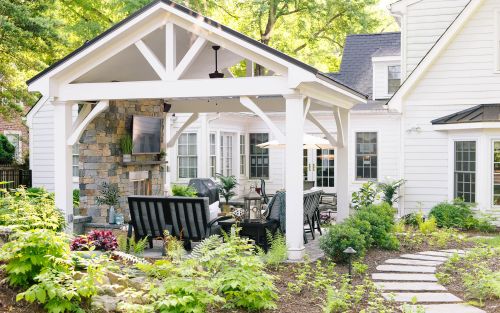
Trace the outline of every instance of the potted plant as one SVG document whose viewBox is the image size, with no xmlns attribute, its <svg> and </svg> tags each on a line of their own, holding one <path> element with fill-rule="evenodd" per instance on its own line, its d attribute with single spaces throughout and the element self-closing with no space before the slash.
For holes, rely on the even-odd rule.
<svg viewBox="0 0 500 313">
<path fill-rule="evenodd" d="M 108 216 L 108 224 L 115 224 L 115 208 L 119 203 L 119 195 L 118 186 L 115 184 L 111 184 L 104 182 L 99 186 L 99 193 L 100 195 L 96 197 L 96 205 L 109 205 Z"/>
<path fill-rule="evenodd" d="M 237 183 L 236 177 L 234 176 L 224 176 L 220 174 L 217 174 L 217 178 L 219 179 L 218 187 L 219 191 L 219 194 L 225 199 L 225 203 L 222 208 L 223 212 L 228 213 L 230 212 L 230 209 L 229 200 L 237 194 L 233 191 L 236 187 Z"/>
<path fill-rule="evenodd" d="M 166 152 L 162 149 L 158 155 L 158 161 L 162 161 L 165 160 L 166 154 Z"/>
<path fill-rule="evenodd" d="M 128 134 L 121 138 L 120 143 L 121 150 L 122 152 L 123 162 L 131 162 L 131 156 L 133 148 L 133 144 L 132 137 Z"/>
</svg>

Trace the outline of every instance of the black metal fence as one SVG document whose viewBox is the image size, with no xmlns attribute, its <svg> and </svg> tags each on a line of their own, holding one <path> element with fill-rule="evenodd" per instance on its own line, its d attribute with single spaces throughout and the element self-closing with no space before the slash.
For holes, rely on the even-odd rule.
<svg viewBox="0 0 500 313">
<path fill-rule="evenodd" d="M 0 188 L 10 189 L 14 189 L 20 186 L 24 186 L 28 188 L 32 187 L 32 174 L 31 170 L 13 169 L 12 168 L 8 169 L 0 168 L 0 184 L 1 182 Z"/>
</svg>

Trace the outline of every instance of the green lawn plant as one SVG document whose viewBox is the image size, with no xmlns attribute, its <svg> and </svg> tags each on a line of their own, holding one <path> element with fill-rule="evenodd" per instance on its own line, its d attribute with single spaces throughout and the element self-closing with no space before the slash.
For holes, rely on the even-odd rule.
<svg viewBox="0 0 500 313">
<path fill-rule="evenodd" d="M 53 194 L 47 192 L 43 189 L 31 190 L 21 187 L 13 191 L 1 190 L 4 196 L 0 198 L 0 225 L 5 226 L 10 226 L 18 230 L 42 229 L 46 229 L 54 231 L 62 231 L 66 225 L 65 218 L 61 210 L 56 208 Z"/>
<path fill-rule="evenodd" d="M 264 272 L 264 264 L 249 240 L 239 236 L 239 229 L 233 227 L 230 234 L 226 234 L 223 241 L 220 236 L 212 236 L 206 239 L 194 248 L 190 256 L 186 258 L 171 257 L 157 261 L 153 264 L 141 263 L 136 265 L 138 269 L 142 271 L 152 279 L 153 284 L 145 285 L 142 289 L 129 292 L 129 301 L 119 304 L 119 311 L 124 312 L 205 312 L 208 306 L 215 307 L 223 306 L 229 309 L 260 310 L 276 308 L 277 290 L 273 283 L 274 277 Z"/>
<path fill-rule="evenodd" d="M 196 197 L 197 195 L 197 190 L 194 188 L 190 186 L 184 185 L 173 185 L 172 188 L 172 194 L 173 196 L 182 197 Z"/>
</svg>

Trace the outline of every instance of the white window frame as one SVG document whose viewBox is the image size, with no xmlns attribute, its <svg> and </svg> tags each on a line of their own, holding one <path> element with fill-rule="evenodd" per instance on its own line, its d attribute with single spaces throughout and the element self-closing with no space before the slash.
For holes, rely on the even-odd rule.
<svg viewBox="0 0 500 313">
<path fill-rule="evenodd" d="M 353 167 L 354 182 L 360 183 L 364 183 L 369 181 L 373 181 L 375 182 L 379 181 L 381 170 L 381 165 L 380 159 L 381 161 L 380 146 L 380 132 L 377 130 L 370 130 L 358 129 L 354 131 L 353 142 L 352 148 L 353 147 L 354 162 Z M 376 146 L 377 168 L 377 176 L 374 178 L 357 178 L 357 155 L 358 157 L 357 150 L 357 133 L 375 133 L 377 142 Z"/>
<path fill-rule="evenodd" d="M 402 80 L 403 71 L 401 59 L 401 56 L 386 56 L 382 57 L 372 57 L 372 80 L 373 78 L 372 86 L 373 94 L 372 98 L 375 100 L 382 100 L 389 99 L 393 94 L 388 93 L 388 72 L 390 66 L 401 66 L 401 78 Z"/>
<path fill-rule="evenodd" d="M 453 138 L 450 149 L 452 154 L 451 159 L 452 163 L 451 164 L 451 184 L 452 186 L 450 192 L 451 196 L 451 200 L 457 197 L 456 182 L 455 171 L 456 173 L 456 152 L 455 148 L 457 142 L 474 142 L 476 146 L 475 155 L 475 169 L 474 173 L 475 175 L 475 179 L 474 186 L 475 184 L 474 195 L 475 201 L 469 203 L 477 203 L 478 199 L 478 183 L 479 161 L 478 157 L 480 146 L 480 141 L 476 138 Z"/>
<path fill-rule="evenodd" d="M 261 176 L 263 177 L 252 177 L 251 174 L 251 153 L 250 144 L 251 142 L 250 137 L 251 135 L 260 134 L 267 134 L 268 138 L 268 141 L 271 140 L 271 135 L 269 132 L 263 131 L 253 131 L 248 133 L 248 138 L 247 142 L 248 150 L 248 165 L 247 163 L 248 171 L 248 178 L 252 180 L 263 179 L 267 181 L 271 179 L 271 175 L 270 171 L 271 167 L 271 154 L 269 150 L 267 155 L 268 159 L 268 165 L 267 163 L 268 169 L 268 175 L 267 177 Z"/>
<path fill-rule="evenodd" d="M 490 145 L 489 158 L 485 159 L 488 160 L 488 166 L 490 173 L 490 191 L 489 202 L 491 205 L 491 207 L 496 209 L 500 208 L 500 205 L 495 205 L 494 202 L 494 174 L 495 176 L 494 169 L 494 148 L 495 142 L 500 142 L 500 138 L 491 138 Z"/>
<path fill-rule="evenodd" d="M 246 145 L 247 143 L 247 139 L 246 134 L 242 133 L 239 133 L 239 164 L 240 168 L 239 171 L 239 175 L 243 177 L 246 177 L 247 171 L 246 167 L 247 165 L 247 149 Z"/>
<path fill-rule="evenodd" d="M 217 132 L 210 132 L 209 135 L 209 174 L 212 178 L 216 179 L 217 169 Z M 212 135 L 214 140 L 213 145 L 212 142 Z M 216 163 L 212 165 L 212 160 Z M 212 151 L 212 145 L 213 147 L 213 154 Z M 213 167 L 213 172 L 212 174 L 212 169 Z"/>
<path fill-rule="evenodd" d="M 199 145 L 199 140 L 200 140 L 198 132 L 194 131 L 185 131 L 179 137 L 177 141 L 176 149 L 177 149 L 176 165 L 177 169 L 176 177 L 178 181 L 187 181 L 192 178 L 198 178 L 196 177 L 185 177 L 181 178 L 179 174 L 180 174 L 180 158 L 183 157 L 196 157 L 196 167 L 197 175 L 195 176 L 199 176 L 199 161 L 198 153 L 200 148 Z M 195 134 L 196 136 L 196 150 L 197 150 L 195 155 L 179 155 L 179 149 L 180 137 L 183 135 L 188 135 L 191 134 Z"/>
<path fill-rule="evenodd" d="M 7 137 L 8 140 L 8 135 L 14 135 L 18 136 L 19 141 L 18 142 L 18 154 L 16 158 L 15 156 L 15 160 L 18 162 L 22 162 L 23 157 L 22 140 L 22 133 L 21 131 L 13 130 L 6 130 L 3 132 L 6 137 Z"/>
<path fill-rule="evenodd" d="M 387 68 L 387 94 L 389 95 L 393 95 L 397 90 L 400 87 L 401 83 L 401 65 L 388 65 Z M 395 91 L 393 92 L 392 92 L 389 90 L 390 86 L 389 82 L 390 78 L 389 75 L 390 71 L 391 70 L 389 69 L 393 67 L 399 67 L 399 76 L 400 76 L 399 80 L 399 84 Z"/>
</svg>

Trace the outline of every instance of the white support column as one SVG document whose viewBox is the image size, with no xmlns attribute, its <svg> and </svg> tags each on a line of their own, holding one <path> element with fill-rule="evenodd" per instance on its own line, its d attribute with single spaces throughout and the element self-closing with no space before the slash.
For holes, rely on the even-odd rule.
<svg viewBox="0 0 500 313">
<path fill-rule="evenodd" d="M 209 137 L 208 122 L 208 118 L 207 113 L 201 113 L 199 118 L 201 126 L 199 136 L 200 134 L 200 149 L 199 156 L 201 160 L 202 165 L 199 169 L 199 177 L 209 177 L 209 163 L 208 159 L 209 151 Z"/>
<path fill-rule="evenodd" d="M 64 214 L 68 223 L 67 232 L 72 233 L 73 227 L 72 181 L 72 146 L 67 144 L 67 140 L 72 131 L 72 103 L 68 102 L 64 102 L 52 101 L 54 108 L 53 122 L 54 128 L 54 165 L 55 201 L 56 207 L 60 209 Z"/>
<path fill-rule="evenodd" d="M 286 179 L 285 183 L 286 191 L 286 238 L 288 249 L 288 258 L 291 260 L 300 260 L 304 257 L 303 224 L 303 176 L 302 172 L 303 162 L 303 144 L 301 138 L 303 137 L 304 121 L 303 117 L 304 111 L 304 97 L 299 95 L 285 97 L 286 101 L 286 158 L 285 163 Z"/>
<path fill-rule="evenodd" d="M 337 193 L 337 221 L 342 221 L 349 216 L 349 209 L 351 197 L 349 191 L 349 152 L 347 140 L 347 136 L 349 128 L 349 111 L 345 109 L 339 108 L 337 112 L 339 120 L 337 123 L 337 140 L 339 144 L 336 153 L 337 181 L 336 185 Z"/>
</svg>

